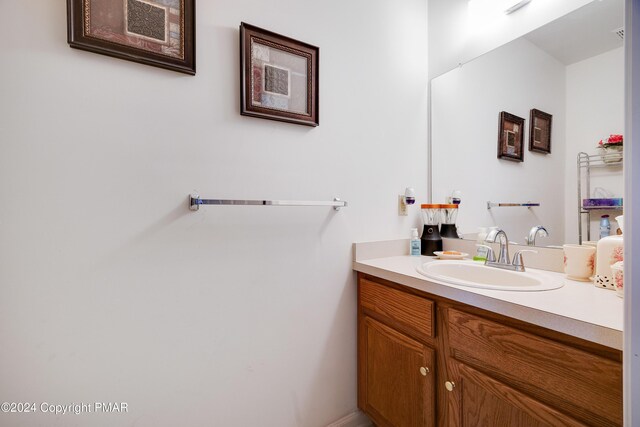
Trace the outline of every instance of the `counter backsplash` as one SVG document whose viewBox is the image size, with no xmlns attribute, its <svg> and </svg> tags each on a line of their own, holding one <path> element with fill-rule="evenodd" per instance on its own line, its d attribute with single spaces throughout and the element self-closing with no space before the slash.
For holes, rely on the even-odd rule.
<svg viewBox="0 0 640 427">
<path fill-rule="evenodd" d="M 528 267 L 555 272 L 564 273 L 564 255 L 562 249 L 555 248 L 535 247 L 523 245 L 510 244 L 509 247 L 510 258 L 519 250 L 535 250 L 537 253 L 526 252 L 522 254 L 525 267 Z M 454 239 L 443 238 L 443 250 L 453 250 L 468 253 L 472 256 L 476 253 L 476 242 L 472 240 Z M 500 244 L 494 243 L 494 244 L 484 243 L 493 248 L 497 255 Z"/>
<path fill-rule="evenodd" d="M 563 253 L 561 249 L 538 247 L 510 244 L 509 249 L 511 258 L 515 252 L 519 250 L 534 250 L 538 253 L 525 252 L 523 256 L 525 267 L 529 267 L 544 270 L 562 273 L 564 272 Z M 360 243 L 356 243 L 353 248 L 354 252 L 353 257 L 354 261 L 360 261 L 370 259 L 402 255 L 409 255 L 409 239 L 394 240 Z M 443 250 L 454 250 L 462 252 L 469 253 L 471 258 L 476 252 L 476 242 L 471 240 L 455 239 L 443 238 Z M 499 244 L 486 244 L 492 246 L 498 254 Z"/>
</svg>

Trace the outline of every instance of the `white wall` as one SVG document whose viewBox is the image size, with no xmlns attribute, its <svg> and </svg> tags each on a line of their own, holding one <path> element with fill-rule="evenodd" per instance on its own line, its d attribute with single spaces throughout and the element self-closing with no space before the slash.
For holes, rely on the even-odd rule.
<svg viewBox="0 0 640 427">
<path fill-rule="evenodd" d="M 410 185 L 416 188 L 420 203 L 427 190 L 427 63 L 426 4 L 425 0 L 389 1 L 204 1 L 197 4 L 197 76 L 193 77 L 72 49 L 66 44 L 66 12 L 62 1 L 3 2 L 0 27 L 5 39 L 0 71 L 0 394 L 3 400 L 55 403 L 122 401 L 129 403 L 130 413 L 53 416 L 49 414 L 0 414 L 1 425 L 272 426 L 323 426 L 356 409 L 356 303 L 350 244 L 355 241 L 408 237 L 410 227 L 419 225 L 417 208 L 407 217 L 397 217 L 397 194 Z M 238 27 L 241 20 L 320 46 L 320 125 L 317 129 L 239 116 Z M 187 209 L 187 195 L 197 189 L 203 197 L 236 198 L 331 199 L 338 194 L 350 204 L 339 213 L 323 208 L 209 207 L 194 213 Z"/>
<path fill-rule="evenodd" d="M 453 190 L 461 190 L 463 194 L 458 220 L 459 230 L 464 233 L 477 233 L 478 226 L 499 226 L 506 231 L 510 239 L 522 244 L 531 227 L 540 224 L 546 227 L 551 235 L 538 243 L 562 244 L 564 237 L 564 222 L 561 213 L 564 206 L 564 193 L 562 189 L 565 173 L 564 129 L 565 125 L 565 66 L 525 39 L 520 39 L 432 80 L 432 140 L 433 164 L 433 199 L 435 203 L 443 203 Z M 497 132 L 500 111 L 506 111 L 525 119 L 524 142 L 524 162 L 520 163 L 497 158 Z M 532 107 L 553 114 L 551 154 L 529 152 L 529 114 Z M 530 209 L 520 207 L 486 209 L 486 201 L 501 202 L 539 202 L 542 206 Z"/>
<path fill-rule="evenodd" d="M 566 67 L 566 115 L 567 133 L 566 154 L 567 158 L 565 194 L 565 240 L 570 243 L 577 243 L 578 218 L 577 220 L 577 169 L 576 160 L 578 152 L 585 152 L 589 154 L 598 154 L 597 145 L 599 140 L 611 134 L 624 134 L 624 52 L 622 47 Z M 614 197 L 623 197 L 624 190 L 621 164 L 610 168 L 592 169 L 591 190 L 600 187 L 612 193 Z M 591 231 L 591 240 L 597 240 L 599 236 L 599 218 L 604 212 L 592 214 Z M 618 227 L 613 218 L 622 212 L 606 212 L 611 215 L 612 233 Z M 586 241 L 586 216 L 583 224 Z"/>
<path fill-rule="evenodd" d="M 455 67 L 521 36 L 588 3 L 593 0 L 536 0 L 510 15 L 505 15 L 504 11 L 508 6 L 518 2 L 514 0 L 429 0 L 429 76 L 433 78 Z"/>
</svg>

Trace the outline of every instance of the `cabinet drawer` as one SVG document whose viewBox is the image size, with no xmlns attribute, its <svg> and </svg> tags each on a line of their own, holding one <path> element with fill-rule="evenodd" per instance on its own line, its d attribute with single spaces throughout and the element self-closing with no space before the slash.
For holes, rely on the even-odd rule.
<svg viewBox="0 0 640 427">
<path fill-rule="evenodd" d="M 419 335 L 434 338 L 434 332 L 433 320 L 434 312 L 434 302 L 422 297 L 401 291 L 363 278 L 359 280 L 359 293 L 360 305 L 364 308 L 372 312 L 386 317 L 399 324 L 412 330 Z"/>
<path fill-rule="evenodd" d="M 589 425 L 603 426 L 622 425 L 622 367 L 620 363 L 517 329 L 500 324 L 451 308 L 446 311 L 450 351 L 453 357 L 523 391 L 537 399 L 572 415 Z"/>
</svg>

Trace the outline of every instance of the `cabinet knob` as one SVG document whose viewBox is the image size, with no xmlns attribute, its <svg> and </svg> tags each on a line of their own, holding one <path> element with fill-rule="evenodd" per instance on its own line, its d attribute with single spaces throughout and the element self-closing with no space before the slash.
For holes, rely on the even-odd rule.
<svg viewBox="0 0 640 427">
<path fill-rule="evenodd" d="M 424 376 L 425 376 L 430 372 L 429 368 L 425 367 L 420 367 L 420 373 Z"/>
<path fill-rule="evenodd" d="M 445 383 L 445 387 L 450 393 L 455 388 L 455 384 L 454 382 L 446 381 Z"/>
</svg>

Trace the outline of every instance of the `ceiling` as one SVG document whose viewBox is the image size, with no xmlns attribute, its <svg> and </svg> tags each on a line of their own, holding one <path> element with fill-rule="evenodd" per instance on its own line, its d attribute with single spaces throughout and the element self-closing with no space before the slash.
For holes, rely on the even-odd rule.
<svg viewBox="0 0 640 427">
<path fill-rule="evenodd" d="M 624 0 L 596 0 L 526 35 L 525 38 L 566 65 L 572 64 L 622 46 L 624 41 L 615 33 L 624 26 Z"/>
</svg>

